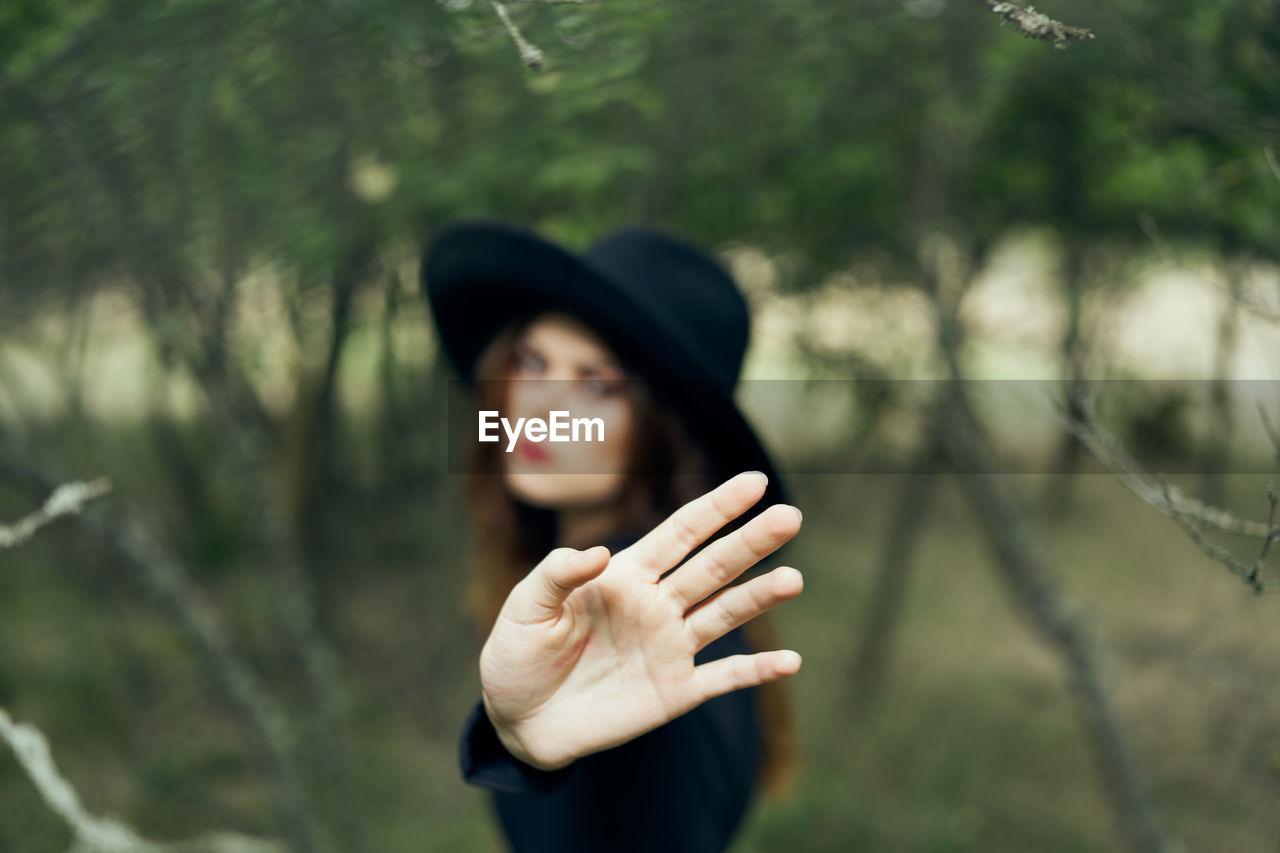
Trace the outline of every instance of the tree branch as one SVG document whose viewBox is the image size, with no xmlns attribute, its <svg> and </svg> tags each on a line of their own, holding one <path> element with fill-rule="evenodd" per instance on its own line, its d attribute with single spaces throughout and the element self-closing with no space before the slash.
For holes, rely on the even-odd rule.
<svg viewBox="0 0 1280 853">
<path fill-rule="evenodd" d="M 1028 38 L 1052 42 L 1056 49 L 1065 49 L 1071 39 L 1091 39 L 1095 37 L 1090 29 L 1066 25 L 1037 11 L 1029 6 L 1024 9 L 1012 3 L 993 0 L 985 0 L 993 13 L 1014 24 L 1020 33 Z"/>
<path fill-rule="evenodd" d="M 48 740 L 40 730 L 33 725 L 15 723 L 4 708 L 0 706 L 0 740 L 6 741 L 48 808 L 63 819 L 73 835 L 72 853 L 283 853 L 283 848 L 277 843 L 232 833 L 220 833 L 182 842 L 158 843 L 144 839 L 123 823 L 90 814 L 84 807 L 76 790 L 60 773 L 53 759 Z"/>
<path fill-rule="evenodd" d="M 72 482 L 56 487 L 41 508 L 33 512 L 11 525 L 0 524 L 0 549 L 13 548 L 26 542 L 41 528 L 62 517 L 78 514 L 87 502 L 108 492 L 111 487 L 106 477 L 87 482 Z"/>
<path fill-rule="evenodd" d="M 1264 582 L 1260 575 L 1272 541 L 1280 537 L 1280 529 L 1275 523 L 1277 496 L 1272 483 L 1267 486 L 1267 495 L 1270 507 L 1267 523 L 1238 519 L 1226 510 L 1183 495 L 1176 487 L 1170 486 L 1162 475 L 1157 475 L 1158 488 L 1149 485 L 1142 470 L 1113 435 L 1100 425 L 1090 395 L 1082 392 L 1076 396 L 1076 417 L 1059 415 L 1060 423 L 1078 437 L 1092 455 L 1142 500 L 1177 523 L 1202 551 L 1240 577 L 1257 593 L 1280 590 L 1280 582 Z M 1202 531 L 1206 528 L 1232 534 L 1263 539 L 1260 551 L 1251 567 L 1241 564 L 1225 549 L 1205 539 Z"/>
<path fill-rule="evenodd" d="M 1275 526 L 1275 518 L 1277 499 L 1273 484 L 1268 484 L 1267 493 L 1270 504 L 1268 531 L 1264 537 L 1260 552 L 1251 566 L 1245 566 L 1237 561 L 1227 550 L 1205 539 L 1199 529 L 1178 512 L 1165 478 L 1161 474 L 1158 478 L 1162 492 L 1170 508 L 1170 515 L 1199 548 L 1208 556 L 1224 565 L 1233 573 L 1241 577 L 1257 593 L 1280 590 L 1280 583 L 1263 581 L 1260 576 L 1271 542 L 1280 537 L 1280 528 Z"/>
<path fill-rule="evenodd" d="M 1280 323 L 1280 310 L 1266 305 L 1249 295 L 1239 288 L 1233 288 L 1223 283 L 1199 274 L 1178 258 L 1163 236 L 1153 218 L 1146 214 L 1138 216 L 1139 226 L 1161 256 L 1170 266 L 1183 271 L 1209 285 L 1224 291 L 1243 307 L 1262 318 L 1274 323 Z"/>
<path fill-rule="evenodd" d="M 203 594 L 185 566 L 137 519 L 103 513 L 75 516 L 76 520 L 134 572 L 141 587 L 165 608 L 202 657 L 210 673 L 251 740 L 268 773 L 276 793 L 279 812 L 295 853 L 313 853 L 321 849 L 318 830 L 300 772 L 291 755 L 294 734 L 287 715 L 255 673 L 240 660 L 214 606 Z M 29 491 L 49 491 L 49 479 L 29 462 L 29 453 L 11 451 L 8 445 L 17 443 L 0 429 L 0 473 Z"/>
<path fill-rule="evenodd" d="M 1167 499 L 1161 489 L 1146 482 L 1147 474 L 1127 452 L 1119 440 L 1102 425 L 1097 415 L 1091 395 L 1082 391 L 1073 398 L 1077 402 L 1076 418 L 1060 413 L 1057 416 L 1061 425 L 1077 436 L 1094 457 L 1136 495 L 1162 514 L 1172 518 L 1175 512 L 1191 519 L 1201 529 L 1207 528 L 1221 532 L 1255 538 L 1268 537 L 1268 526 L 1260 522 L 1237 518 L 1227 510 L 1207 504 L 1197 499 L 1185 496 L 1176 486 L 1169 486 Z"/>
<path fill-rule="evenodd" d="M 1258 408 L 1259 413 L 1265 432 L 1266 432 L 1276 451 L 1278 461 L 1280 461 L 1280 432 L 1272 424 L 1269 416 L 1265 407 L 1259 401 Z"/>
<path fill-rule="evenodd" d="M 544 61 L 544 55 L 542 51 L 527 40 L 510 16 L 504 4 L 498 0 L 491 0 L 491 4 L 519 51 L 522 60 L 526 66 L 533 70 L 540 70 Z"/>
<path fill-rule="evenodd" d="M 1274 149 L 1269 146 L 1265 146 L 1263 150 L 1266 161 L 1273 175 L 1280 181 L 1280 162 L 1278 162 Z"/>
</svg>

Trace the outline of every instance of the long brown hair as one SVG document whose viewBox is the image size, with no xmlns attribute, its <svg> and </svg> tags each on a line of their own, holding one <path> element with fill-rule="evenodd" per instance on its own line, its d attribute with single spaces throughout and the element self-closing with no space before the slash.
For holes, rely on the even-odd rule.
<svg viewBox="0 0 1280 853">
<path fill-rule="evenodd" d="M 556 543 L 555 512 L 516 501 L 505 487 L 502 476 L 502 451 L 499 443 L 474 443 L 468 465 L 468 504 L 475 522 L 473 555 L 466 601 L 482 643 L 512 589 Z M 624 382 L 638 425 L 629 452 L 630 459 L 622 489 L 621 513 L 627 530 L 649 530 L 677 508 L 714 487 L 705 454 L 692 440 L 679 416 L 659 404 L 644 381 Z M 778 800 L 786 796 L 791 787 L 798 763 L 790 692 L 784 682 L 776 681 L 757 687 L 763 742 L 761 784 L 766 793 Z M 478 408 L 486 410 L 501 409 L 504 382 L 513 364 L 516 341 L 531 317 L 508 326 L 485 350 L 475 370 Z M 767 614 L 759 615 L 744 626 L 747 642 L 756 651 L 779 647 Z"/>
</svg>

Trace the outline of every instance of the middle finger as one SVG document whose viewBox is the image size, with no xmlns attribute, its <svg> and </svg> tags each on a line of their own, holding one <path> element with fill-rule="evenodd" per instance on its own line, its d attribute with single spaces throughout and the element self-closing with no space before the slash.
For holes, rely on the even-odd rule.
<svg viewBox="0 0 1280 853">
<path fill-rule="evenodd" d="M 661 584 L 686 610 L 720 589 L 795 536 L 801 526 L 801 513 L 791 505 L 779 504 L 769 508 L 739 529 L 714 542 L 662 580 Z"/>
</svg>

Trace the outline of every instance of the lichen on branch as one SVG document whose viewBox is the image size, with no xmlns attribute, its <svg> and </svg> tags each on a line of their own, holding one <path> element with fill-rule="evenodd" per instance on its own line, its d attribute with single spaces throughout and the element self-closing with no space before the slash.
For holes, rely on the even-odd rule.
<svg viewBox="0 0 1280 853">
<path fill-rule="evenodd" d="M 1052 42 L 1056 49 L 1065 49 L 1071 39 L 1091 39 L 1095 37 L 1091 30 L 1064 24 L 1036 10 L 1030 6 L 1023 8 L 1013 3 L 994 0 L 985 0 L 993 13 L 1014 24 L 1022 35 L 1029 38 Z"/>
</svg>

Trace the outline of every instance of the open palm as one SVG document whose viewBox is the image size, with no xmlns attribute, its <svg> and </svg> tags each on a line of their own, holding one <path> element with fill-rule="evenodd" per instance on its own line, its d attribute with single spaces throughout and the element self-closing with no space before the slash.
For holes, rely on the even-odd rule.
<svg viewBox="0 0 1280 853">
<path fill-rule="evenodd" d="M 486 710 L 504 744 L 518 758 L 542 770 L 560 768 L 585 755 L 623 743 L 674 719 L 714 696 L 786 677 L 798 671 L 801 657 L 790 650 L 732 656 L 696 666 L 693 655 L 722 635 L 801 592 L 803 584 L 799 571 L 785 566 L 740 585 L 725 586 L 797 534 L 802 520 L 794 506 L 773 505 L 741 528 L 712 543 L 675 571 L 667 573 L 714 533 L 760 500 L 767 484 L 764 474 L 748 471 L 679 509 L 636 543 L 612 556 L 603 545 L 583 551 L 563 547 L 550 553 L 512 590 L 481 653 L 480 672 Z"/>
</svg>

